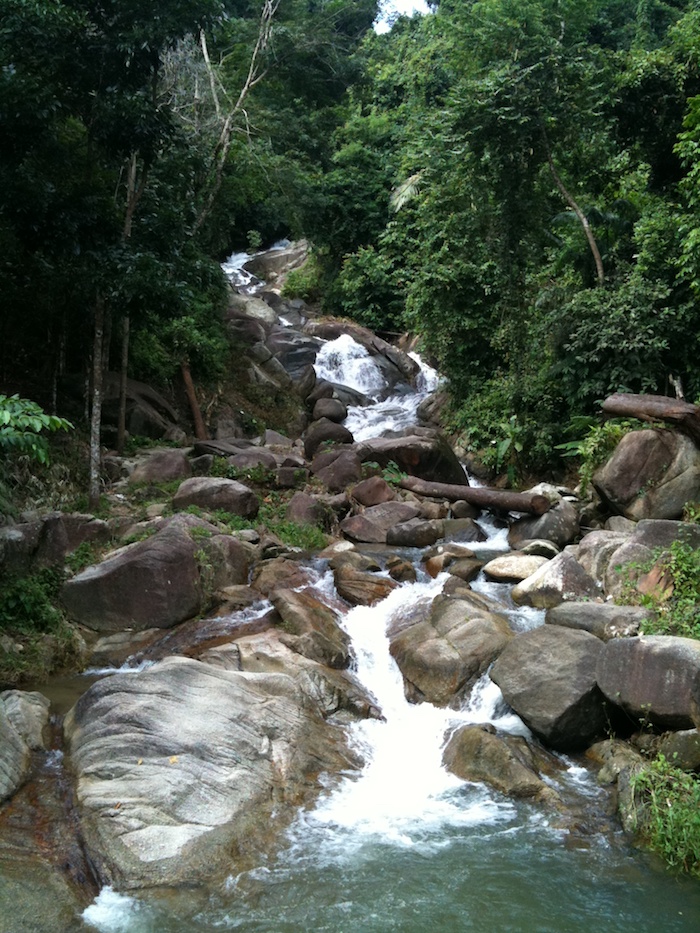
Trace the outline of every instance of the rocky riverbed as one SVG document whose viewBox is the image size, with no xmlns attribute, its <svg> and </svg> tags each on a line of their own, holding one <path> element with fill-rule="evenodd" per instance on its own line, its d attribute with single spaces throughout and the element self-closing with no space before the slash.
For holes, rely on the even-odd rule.
<svg viewBox="0 0 700 933">
<path fill-rule="evenodd" d="M 65 718 L 39 691 L 7 690 L 0 699 L 0 862 L 19 859 L 50 880 L 57 914 L 74 912 L 105 885 L 127 891 L 213 885 L 273 853 L 301 808 L 371 762 L 373 753 L 353 738 L 358 723 L 383 723 L 389 710 L 366 679 L 347 622 L 356 607 L 397 606 L 381 621 L 405 697 L 413 707 L 445 711 L 437 754 L 454 781 L 484 784 L 500 796 L 529 801 L 566 834 L 586 822 L 600 829 L 608 818 L 608 798 L 573 791 L 562 754 L 586 754 L 589 768 L 608 787 L 623 786 L 651 749 L 677 755 L 687 769 L 700 769 L 700 641 L 645 634 L 651 611 L 625 602 L 663 571 L 659 556 L 675 542 L 699 549 L 700 526 L 678 520 L 684 501 L 700 494 L 699 451 L 687 451 L 689 439 L 658 428 L 629 435 L 595 480 L 600 496 L 583 500 L 572 490 L 542 483 L 529 492 L 548 501 L 545 514 L 483 513 L 470 503 L 465 469 L 431 417 L 436 379 L 418 360 L 354 324 L 306 319 L 304 306 L 264 291 L 256 296 L 231 294 L 230 331 L 246 345 L 252 374 L 294 397 L 299 413 L 288 431 L 244 437 L 224 412 L 215 426 L 216 439 L 150 451 L 130 460 L 108 457 L 112 495 L 129 504 L 121 518 L 105 521 L 79 514 L 36 515 L 0 531 L 2 567 L 17 572 L 63 563 L 88 541 L 100 559 L 65 579 L 60 600 L 82 644 L 85 677 Z M 463 717 L 486 682 L 505 700 L 504 714 Z M 464 498 L 421 495 L 401 487 L 402 474 L 464 490 Z M 311 550 L 284 542 L 289 528 L 315 528 L 327 542 Z M 637 462 L 631 491 L 630 448 L 638 442 L 647 471 Z M 680 451 L 670 459 L 648 455 L 654 445 Z"/>
</svg>

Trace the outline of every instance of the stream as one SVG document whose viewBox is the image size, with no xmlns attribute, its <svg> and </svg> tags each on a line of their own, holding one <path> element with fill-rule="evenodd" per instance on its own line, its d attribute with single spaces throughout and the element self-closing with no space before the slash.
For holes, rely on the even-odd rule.
<svg viewBox="0 0 700 933">
<path fill-rule="evenodd" d="M 432 580 L 419 568 L 420 550 L 402 550 L 417 562 L 418 582 L 401 585 L 377 606 L 352 608 L 341 621 L 352 640 L 360 680 L 377 699 L 385 720 L 365 720 L 350 726 L 351 740 L 366 761 L 365 769 L 332 782 L 313 807 L 298 814 L 276 854 L 209 891 L 146 892 L 135 897 L 104 888 L 85 910 L 55 930 L 113 933 L 178 933 L 219 930 L 360 933 L 455 931 L 536 933 L 688 933 L 700 929 L 700 883 L 669 874 L 655 858 L 632 848 L 618 826 L 609 797 L 582 759 L 561 757 L 559 781 L 574 804 L 574 825 L 536 805 L 510 800 L 483 785 L 463 782 L 441 767 L 441 751 L 447 731 L 462 723 L 493 723 L 499 730 L 527 736 L 529 730 L 503 702 L 499 689 L 484 674 L 461 711 L 406 703 L 401 676 L 389 653 L 386 629 L 405 612 L 439 593 L 448 575 Z M 346 423 L 358 440 L 415 424 L 417 404 L 437 386 L 437 374 L 424 364 L 416 390 L 385 395 L 383 377 L 366 351 L 346 337 L 323 346 L 316 363 L 319 376 L 353 387 L 378 402 L 350 410 Z M 0 933 L 50 929 L 44 916 L 54 895 L 51 878 L 38 871 L 33 876 L 21 861 L 16 871 L 0 866 Z M 473 587 L 502 602 L 515 631 L 543 623 L 542 612 L 515 607 L 509 600 L 509 587 L 478 580 Z M 485 515 L 479 521 L 489 539 L 474 548 L 481 555 L 506 551 L 506 531 Z M 15 904 L 30 897 L 37 921 L 15 919 Z M 333 590 L 333 576 L 321 565 L 320 589 Z M 61 767 L 56 753 L 48 767 Z"/>
</svg>

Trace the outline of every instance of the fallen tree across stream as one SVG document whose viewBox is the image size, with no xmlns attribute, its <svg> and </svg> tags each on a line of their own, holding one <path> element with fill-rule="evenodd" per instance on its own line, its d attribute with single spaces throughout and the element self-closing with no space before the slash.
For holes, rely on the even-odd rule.
<svg viewBox="0 0 700 933">
<path fill-rule="evenodd" d="M 485 487 L 474 487 L 466 485 L 431 482 L 409 476 L 401 479 L 399 483 L 400 487 L 420 495 L 437 498 L 444 498 L 452 501 L 463 500 L 478 507 L 503 511 L 514 511 L 532 514 L 539 516 L 547 512 L 551 506 L 549 499 L 541 494 L 519 493 Z"/>
<path fill-rule="evenodd" d="M 604 401 L 602 409 L 605 414 L 618 417 L 632 417 L 645 421 L 663 421 L 671 424 L 691 438 L 696 444 L 700 445 L 700 406 L 667 397 L 645 394 L 635 394 L 617 393 L 610 396 Z"/>
</svg>

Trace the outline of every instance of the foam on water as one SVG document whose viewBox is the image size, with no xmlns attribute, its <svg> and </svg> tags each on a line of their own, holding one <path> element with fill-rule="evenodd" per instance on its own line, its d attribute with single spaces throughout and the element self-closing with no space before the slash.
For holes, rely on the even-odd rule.
<svg viewBox="0 0 700 933">
<path fill-rule="evenodd" d="M 133 933 L 139 929 L 138 916 L 144 909 L 142 904 L 132 897 L 118 893 L 108 886 L 102 889 L 93 903 L 83 911 L 82 918 L 88 926 L 103 933 Z"/>
<path fill-rule="evenodd" d="M 385 721 L 365 720 L 353 726 L 353 741 L 367 762 L 358 778 L 349 778 L 319 802 L 315 810 L 302 816 L 292 836 L 300 845 L 309 832 L 318 832 L 326 856 L 335 849 L 344 859 L 367 843 L 380 842 L 404 847 L 435 842 L 435 835 L 442 827 L 474 825 L 511 819 L 515 809 L 509 802 L 494 799 L 484 788 L 474 788 L 466 799 L 463 793 L 464 783 L 442 767 L 442 748 L 451 729 L 462 722 L 488 720 L 490 716 L 501 721 L 497 710 L 501 691 L 484 686 L 475 696 L 470 707 L 462 711 L 442 709 L 428 703 L 410 704 L 405 700 L 402 676 L 390 655 L 386 628 L 422 601 L 427 605 L 440 591 L 447 575 L 428 582 L 407 584 L 393 591 L 382 603 L 373 607 L 355 607 L 342 621 L 351 637 L 357 659 L 357 676 L 377 700 Z"/>
<path fill-rule="evenodd" d="M 379 367 L 367 350 L 346 333 L 333 340 L 324 343 L 317 354 L 315 365 L 317 378 L 346 386 L 371 397 L 378 395 L 386 387 L 386 382 Z"/>
</svg>

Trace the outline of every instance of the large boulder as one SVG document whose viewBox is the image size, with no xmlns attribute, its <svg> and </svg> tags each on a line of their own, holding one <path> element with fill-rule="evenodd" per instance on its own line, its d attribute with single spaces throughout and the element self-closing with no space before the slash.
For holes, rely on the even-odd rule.
<svg viewBox="0 0 700 933">
<path fill-rule="evenodd" d="M 623 533 L 606 530 L 596 530 L 584 536 L 578 545 L 577 560 L 584 569 L 600 586 L 604 586 L 607 572 L 612 557 L 619 548 L 628 541 L 631 536 L 627 533 Z"/>
<path fill-rule="evenodd" d="M 394 500 L 396 496 L 395 490 L 381 476 L 371 476 L 354 486 L 350 491 L 350 496 L 361 505 L 367 507 L 377 505 L 385 502 Z"/>
<path fill-rule="evenodd" d="M 15 727 L 6 712 L 4 703 L 0 697 L 0 803 L 13 794 L 24 781 L 28 773 L 30 762 L 30 752 L 29 747 Z"/>
<path fill-rule="evenodd" d="M 45 749 L 49 722 L 49 715 L 50 701 L 40 693 L 16 690 L 8 690 L 0 694 L 0 704 L 4 709 L 5 714 L 16 732 L 31 750 Z"/>
<path fill-rule="evenodd" d="M 386 543 L 389 529 L 398 524 L 418 516 L 420 510 L 415 506 L 408 503 L 391 501 L 367 508 L 361 513 L 345 519 L 340 524 L 341 531 L 350 540 L 369 543 Z"/>
<path fill-rule="evenodd" d="M 217 477 L 194 477 L 183 482 L 179 487 L 173 499 L 173 509 L 184 509 L 191 505 L 210 511 L 222 510 L 246 518 L 255 518 L 259 509 L 259 501 L 255 493 L 246 486 L 236 481 Z"/>
<path fill-rule="evenodd" d="M 443 765 L 450 771 L 464 780 L 474 782 L 485 782 L 499 791 L 512 797 L 533 799 L 539 802 L 557 803 L 559 799 L 555 791 L 546 784 L 539 775 L 534 754 L 524 738 L 505 734 L 498 734 L 492 725 L 465 725 L 456 730 L 450 738 L 443 752 Z"/>
<path fill-rule="evenodd" d="M 583 748 L 603 732 L 606 724 L 605 700 L 596 683 L 596 665 L 605 645 L 590 633 L 551 626 L 543 626 L 519 635 L 509 643 L 490 671 L 491 678 L 502 690 L 505 700 L 545 744 L 560 750 Z"/>
<path fill-rule="evenodd" d="M 643 574 L 649 569 L 660 552 L 667 549 L 676 541 L 696 549 L 700 547 L 700 525 L 692 523 L 669 520 L 641 520 L 637 525 L 633 533 L 620 544 L 609 557 L 605 574 L 605 591 L 609 596 L 618 597 L 623 596 L 627 588 L 635 585 Z"/>
<path fill-rule="evenodd" d="M 640 636 L 635 638 L 611 640 L 605 645 L 597 664 L 597 680 L 601 690 L 610 701 L 621 707 L 627 714 L 644 723 L 651 723 L 662 728 L 685 729 L 693 727 L 693 692 L 700 680 L 700 640 L 668 636 Z"/>
<path fill-rule="evenodd" d="M 64 584 L 61 596 L 65 608 L 74 620 L 96 631 L 109 632 L 130 628 L 139 630 L 170 627 L 196 614 L 202 606 L 202 588 L 196 556 L 198 545 L 190 532 L 198 526 L 211 536 L 218 530 L 193 516 L 185 515 L 172 520 L 160 531 L 151 537 L 113 552 L 98 564 L 85 569 Z"/>
<path fill-rule="evenodd" d="M 185 452 L 181 449 L 168 449 L 154 452 L 138 462 L 129 477 L 129 484 L 146 483 L 162 483 L 190 477 L 192 473 L 191 464 Z"/>
<path fill-rule="evenodd" d="M 424 547 L 432 545 L 444 536 L 444 521 L 439 519 L 426 521 L 416 517 L 404 522 L 399 523 L 388 529 L 386 538 L 387 544 L 399 547 Z"/>
<path fill-rule="evenodd" d="M 334 572 L 336 588 L 340 596 L 352 605 L 373 605 L 387 597 L 392 590 L 398 585 L 393 579 L 370 572 L 357 569 L 346 563 L 338 567 Z"/>
<path fill-rule="evenodd" d="M 463 484 L 467 481 L 464 469 L 444 436 L 433 428 L 414 429 L 414 433 L 404 436 L 390 438 L 384 437 L 365 440 L 356 445 L 360 457 L 363 462 L 370 461 L 377 462 L 384 468 L 392 461 L 405 473 L 432 481 L 456 484 Z"/>
<path fill-rule="evenodd" d="M 318 773 L 354 766 L 345 751 L 343 732 L 328 724 L 291 677 L 281 674 L 253 674 L 227 670 L 189 659 L 171 657 L 145 672 L 117 674 L 96 683 L 84 694 L 66 718 L 65 730 L 69 753 L 68 764 L 75 776 L 76 799 L 85 846 L 100 882 L 126 890 L 146 887 L 193 885 L 231 872 L 232 857 L 270 844 L 272 831 L 290 817 L 290 806 L 301 803 L 318 790 Z"/>
<path fill-rule="evenodd" d="M 311 465 L 311 471 L 320 482 L 331 492 L 340 492 L 359 480 L 362 474 L 362 464 L 356 452 L 351 448 L 342 448 L 338 450 L 326 451 L 315 456 Z"/>
<path fill-rule="evenodd" d="M 534 539 L 542 539 L 554 542 L 560 549 L 574 541 L 579 532 L 579 523 L 578 514 L 574 506 L 567 500 L 559 497 L 551 509 L 540 517 L 525 516 L 512 523 L 508 533 L 508 542 L 512 548 L 517 549 L 525 542 Z"/>
<path fill-rule="evenodd" d="M 587 601 L 574 601 L 562 603 L 548 610 L 545 619 L 545 623 L 588 632 L 605 641 L 615 638 L 635 636 L 643 623 L 654 618 L 654 612 L 643 607 L 620 605 Z"/>
<path fill-rule="evenodd" d="M 612 510 L 632 519 L 672 519 L 680 517 L 686 502 L 700 499 L 700 451 L 689 437 L 668 430 L 650 429 L 632 432 L 624 436 L 608 461 L 593 477 L 593 484 L 601 497 Z"/>
<path fill-rule="evenodd" d="M 442 707 L 458 701 L 503 650 L 513 636 L 505 618 L 486 608 L 486 603 L 475 594 L 474 598 L 456 599 L 438 595 L 432 602 L 427 617 L 420 618 L 394 635 L 390 635 L 390 651 L 403 675 L 407 698 L 414 702 L 426 700 Z"/>
<path fill-rule="evenodd" d="M 337 613 L 307 590 L 301 592 L 288 589 L 277 589 L 271 593 L 270 598 L 281 619 L 281 623 L 284 633 L 282 640 L 291 649 L 308 658 L 330 667 L 340 669 L 348 667 L 352 657 L 350 638 L 338 623 Z"/>
<path fill-rule="evenodd" d="M 516 552 L 494 558 L 484 565 L 483 570 L 486 577 L 497 582 L 519 582 L 526 579 L 548 562 L 548 558 L 536 555 L 528 555 Z"/>
<path fill-rule="evenodd" d="M 599 587 L 593 579 L 580 565 L 572 553 L 567 549 L 543 565 L 531 575 L 514 587 L 512 593 L 513 600 L 520 605 L 532 606 L 538 608 L 551 608 L 566 600 L 589 598 L 596 598 L 602 595 Z"/>
<path fill-rule="evenodd" d="M 324 417 L 311 423 L 305 433 L 304 442 L 304 451 L 307 458 L 311 459 L 323 444 L 337 445 L 352 444 L 354 439 L 352 433 L 344 426 Z"/>
</svg>

